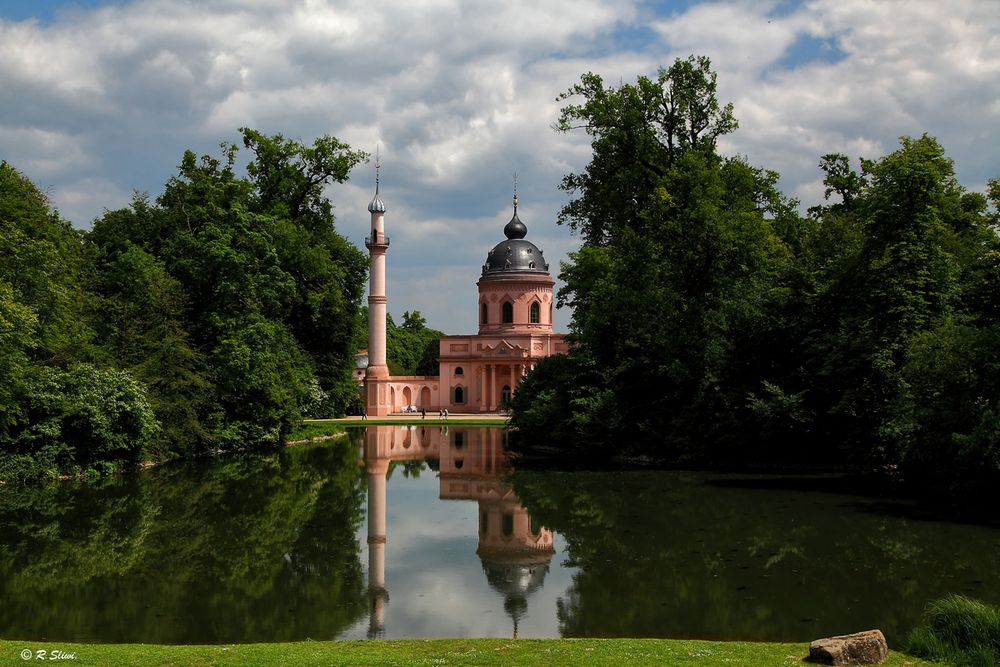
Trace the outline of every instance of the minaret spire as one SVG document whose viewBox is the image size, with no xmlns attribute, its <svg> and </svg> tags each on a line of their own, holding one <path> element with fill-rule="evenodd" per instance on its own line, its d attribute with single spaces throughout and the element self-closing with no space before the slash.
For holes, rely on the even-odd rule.
<svg viewBox="0 0 1000 667">
<path fill-rule="evenodd" d="M 517 196 L 517 174 L 515 171 L 513 174 L 513 210 L 515 217 L 517 214 L 518 199 Z"/>
</svg>

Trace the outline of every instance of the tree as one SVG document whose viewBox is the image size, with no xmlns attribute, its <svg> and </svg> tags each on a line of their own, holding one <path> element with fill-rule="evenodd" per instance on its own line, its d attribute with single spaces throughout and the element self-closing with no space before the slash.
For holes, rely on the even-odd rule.
<svg viewBox="0 0 1000 667">
<path fill-rule="evenodd" d="M 366 271 L 364 256 L 335 231 L 332 206 L 322 193 L 330 180 L 344 180 L 350 168 L 365 157 L 331 137 L 318 138 L 311 147 L 244 128 L 244 145 L 254 151 L 246 180 L 235 175 L 236 145 L 223 145 L 221 158 L 184 153 L 178 176 L 171 178 L 155 205 L 139 196 L 128 210 L 109 212 L 96 225 L 90 237 L 100 258 L 100 292 L 110 355 L 144 367 L 140 374 L 162 389 L 153 401 L 171 426 L 174 452 L 182 453 L 184 434 L 205 446 L 250 447 L 277 444 L 306 407 L 316 416 L 342 413 L 355 401 L 352 336 Z"/>
<path fill-rule="evenodd" d="M 35 344 L 38 319 L 34 311 L 17 300 L 13 288 L 4 281 L 0 280 L 0 439 L 9 436 L 9 429 L 16 426 L 23 418 L 23 407 L 20 402 L 30 366 L 30 355 Z"/>
<path fill-rule="evenodd" d="M 387 360 L 395 369 L 395 374 L 410 375 L 418 374 L 427 375 L 436 375 L 438 371 L 438 352 L 439 340 L 444 334 L 440 331 L 426 327 L 426 321 L 420 311 L 405 311 L 402 326 L 397 326 L 390 315 L 387 316 Z"/>
<path fill-rule="evenodd" d="M 163 263 L 138 246 L 126 243 L 119 253 L 109 252 L 99 257 L 96 264 L 95 299 L 95 328 L 106 360 L 127 368 L 148 387 L 151 405 L 161 424 L 161 430 L 149 456 L 159 458 L 197 453 L 209 445 L 210 437 L 206 420 L 212 411 L 210 401 L 213 391 L 204 355 L 192 348 L 185 315 L 189 306 L 182 285 L 167 272 Z"/>
<path fill-rule="evenodd" d="M 797 333 L 804 340 L 800 383 L 809 388 L 810 401 L 825 434 L 854 459 L 880 464 L 898 465 L 906 447 L 899 422 L 890 417 L 895 403 L 909 391 L 903 372 L 915 340 L 963 309 L 968 274 L 989 238 L 981 207 L 967 197 L 955 179 L 953 166 L 936 140 L 926 135 L 917 139 L 902 137 L 899 149 L 878 160 L 862 160 L 862 174 L 852 172 L 844 155 L 828 155 L 823 158 L 828 193 L 839 193 L 842 202 L 812 211 L 819 224 L 811 247 L 812 294 L 807 296 L 811 313 Z"/>
<path fill-rule="evenodd" d="M 150 406 L 144 386 L 126 372 L 99 368 L 89 364 L 76 364 L 66 371 L 47 367 L 38 368 L 27 383 L 25 398 L 26 425 L 15 436 L 0 468 L 0 479 L 19 481 L 58 474 L 65 471 L 113 470 L 139 462 L 158 431 L 159 425 Z"/>
<path fill-rule="evenodd" d="M 350 170 L 368 156 L 364 152 L 352 150 L 334 137 L 320 137 L 309 147 L 277 135 L 268 137 L 245 127 L 242 131 L 245 146 L 254 151 L 255 157 L 247 169 L 256 187 L 251 203 L 255 211 L 289 221 L 276 228 L 275 243 L 280 265 L 293 278 L 295 295 L 285 321 L 295 337 L 312 359 L 319 383 L 330 399 L 317 415 L 344 414 L 355 402 L 357 392 L 352 375 L 354 363 L 353 326 L 362 296 L 367 275 L 367 257 L 336 232 L 332 206 L 322 191 L 329 182 L 344 182 Z"/>
<path fill-rule="evenodd" d="M 404 311 L 402 328 L 407 331 L 412 332 L 417 332 L 426 328 L 426 319 L 421 315 L 420 311 Z"/>
<path fill-rule="evenodd" d="M 84 288 L 88 274 L 87 258 L 80 234 L 50 209 L 45 195 L 28 179 L 4 161 L 0 165 L 0 303 L 0 451 L 0 480 L 22 480 L 55 475 L 69 468 L 80 469 L 134 459 L 147 442 L 156 420 L 145 423 L 144 392 L 133 380 L 87 364 L 93 355 L 92 332 L 86 310 L 90 298 Z M 128 423 L 113 424 L 115 417 L 134 413 L 142 424 L 134 431 Z M 131 445 L 120 437 L 123 432 L 136 436 Z M 106 386 L 90 380 L 99 375 Z"/>
<path fill-rule="evenodd" d="M 799 221 L 793 204 L 776 191 L 777 174 L 750 166 L 740 158 L 723 158 L 715 152 L 715 139 L 736 127 L 731 105 L 720 105 L 715 95 L 715 79 L 707 59 L 691 57 L 661 71 L 656 82 L 644 77 L 615 89 L 605 89 L 599 77 L 589 74 L 561 99 L 582 94 L 584 103 L 564 107 L 558 128 L 584 127 L 592 136 L 593 158 L 584 173 L 565 177 L 564 188 L 577 196 L 562 211 L 561 220 L 583 234 L 583 244 L 563 268 L 559 304 L 573 306 L 571 358 L 552 367 L 559 371 L 523 384 L 515 401 L 515 422 L 526 431 L 566 434 L 567 446 L 597 441 L 611 443 L 618 454 L 643 453 L 669 458 L 706 455 L 694 438 L 711 422 L 722 433 L 744 400 L 749 386 L 744 367 L 752 343 L 766 337 L 766 307 L 783 296 L 780 284 L 788 252 L 775 227 L 792 236 Z M 546 401 L 557 401 L 558 409 L 547 408 Z M 561 382 L 578 382 L 584 386 L 561 386 Z"/>
<path fill-rule="evenodd" d="M 90 335 L 83 312 L 86 302 L 82 287 L 85 281 L 86 264 L 80 235 L 55 212 L 50 211 L 46 197 L 36 186 L 4 160 L 0 165 L 0 254 L 4 259 L 0 266 L 0 280 L 12 289 L 12 298 L 32 311 L 37 321 L 30 353 L 32 360 L 52 364 L 62 364 L 87 357 Z"/>
<path fill-rule="evenodd" d="M 593 157 L 584 173 L 565 175 L 561 188 L 576 197 L 560 212 L 559 222 L 579 231 L 588 245 L 604 245 L 622 227 L 642 225 L 642 219 L 635 214 L 642 211 L 662 176 L 690 149 L 713 154 L 717 138 L 736 129 L 732 104 L 720 105 L 716 95 L 716 76 L 707 57 L 690 56 L 687 60 L 677 59 L 670 68 L 660 70 L 656 80 L 641 75 L 635 84 L 623 84 L 616 88 L 605 88 L 601 77 L 592 73 L 583 74 L 580 82 L 558 97 L 560 101 L 583 97 L 583 103 L 564 106 L 555 128 L 565 132 L 583 128 L 592 138 Z"/>
</svg>

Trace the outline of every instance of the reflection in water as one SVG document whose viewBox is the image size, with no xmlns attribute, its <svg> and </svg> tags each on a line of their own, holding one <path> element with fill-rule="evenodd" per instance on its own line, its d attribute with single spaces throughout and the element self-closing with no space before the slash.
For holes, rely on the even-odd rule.
<svg viewBox="0 0 1000 667">
<path fill-rule="evenodd" d="M 30 488 L 0 487 L 0 638 L 95 642 L 208 643 L 378 637 L 614 636 L 731 638 L 800 641 L 872 627 L 884 629 L 891 645 L 900 646 L 928 601 L 953 592 L 1000 604 L 1000 529 L 902 518 L 856 495 L 817 492 L 815 478 L 796 486 L 783 479 L 677 472 L 505 472 L 501 429 L 368 427 L 342 440 L 293 448 L 271 455 L 178 464 L 89 484 L 70 483 Z M 836 479 L 826 481 L 826 490 L 843 490 Z"/>
<path fill-rule="evenodd" d="M 797 641 L 879 627 L 893 646 L 902 646 L 927 602 L 952 592 L 1000 604 L 1000 530 L 988 527 L 900 519 L 858 496 L 783 488 L 782 479 L 663 471 L 591 472 L 519 472 L 511 480 L 526 507 L 567 542 L 568 562 L 577 568 L 572 585 L 558 601 L 560 635 L 573 637 L 630 636 Z M 812 480 L 811 488 L 841 489 L 843 479 Z"/>
<path fill-rule="evenodd" d="M 529 597 L 542 586 L 554 552 L 552 533 L 532 520 L 508 484 L 503 482 L 504 465 L 503 430 L 494 428 L 404 427 L 378 426 L 365 429 L 363 440 L 363 455 L 368 481 L 368 521 L 370 618 L 367 636 L 371 638 L 385 636 L 385 609 L 388 598 L 385 575 L 386 543 L 386 478 L 391 462 L 437 461 L 440 500 L 477 501 L 479 522 L 477 554 L 490 587 L 504 596 L 503 608 L 512 621 L 512 636 L 518 637 L 520 620 L 527 613 Z"/>
<path fill-rule="evenodd" d="M 364 481 L 353 450 L 342 445 L 300 447 L 268 455 L 169 466 L 90 484 L 61 483 L 40 487 L 0 487 L 0 638 L 93 642 L 204 643 L 274 641 L 333 638 L 366 614 L 363 572 L 356 535 L 363 519 Z"/>
</svg>

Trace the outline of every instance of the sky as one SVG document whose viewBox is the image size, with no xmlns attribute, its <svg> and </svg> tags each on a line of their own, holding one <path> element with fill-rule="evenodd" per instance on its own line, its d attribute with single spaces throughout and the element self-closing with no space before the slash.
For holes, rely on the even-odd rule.
<svg viewBox="0 0 1000 667">
<path fill-rule="evenodd" d="M 511 215 L 512 173 L 518 173 L 519 215 L 555 273 L 580 239 L 554 221 L 569 195 L 558 188 L 564 174 L 583 170 L 591 157 L 586 133 L 553 131 L 561 104 L 556 98 L 591 70 L 610 85 L 634 81 L 691 54 L 709 56 L 718 75 L 718 98 L 733 102 L 740 129 L 720 140 L 719 150 L 781 173 L 779 188 L 806 208 L 823 200 L 819 156 L 831 152 L 876 159 L 894 150 L 900 136 L 934 135 L 954 160 L 960 183 L 981 192 L 988 178 L 1000 176 L 1000 10 L 996 0 L 844 0 L 780 1 L 498 0 L 10 0 L 0 3 L 0 155 L 41 187 L 64 218 L 85 229 L 103 212 L 127 206 L 135 190 L 158 196 L 186 150 L 218 155 L 220 142 L 235 142 L 243 126 L 309 143 L 327 133 L 382 158 L 380 193 L 387 206 L 389 312 L 400 322 L 405 310 L 420 310 L 431 326 L 452 334 L 475 333 L 477 323 L 476 283 L 488 250 L 503 238 L 502 228 Z M 356 167 L 347 183 L 329 186 L 339 231 L 363 250 L 374 182 L 374 162 Z M 570 313 L 556 310 L 556 331 L 566 331 Z"/>
</svg>

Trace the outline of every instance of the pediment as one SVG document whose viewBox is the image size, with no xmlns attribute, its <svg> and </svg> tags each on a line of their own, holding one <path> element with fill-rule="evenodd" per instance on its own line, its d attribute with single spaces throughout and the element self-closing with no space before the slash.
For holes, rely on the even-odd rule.
<svg viewBox="0 0 1000 667">
<path fill-rule="evenodd" d="M 528 356 L 530 351 L 521 346 L 512 344 L 505 339 L 500 341 L 495 346 L 484 345 L 482 349 L 483 356 L 492 356 L 511 357 Z"/>
</svg>

